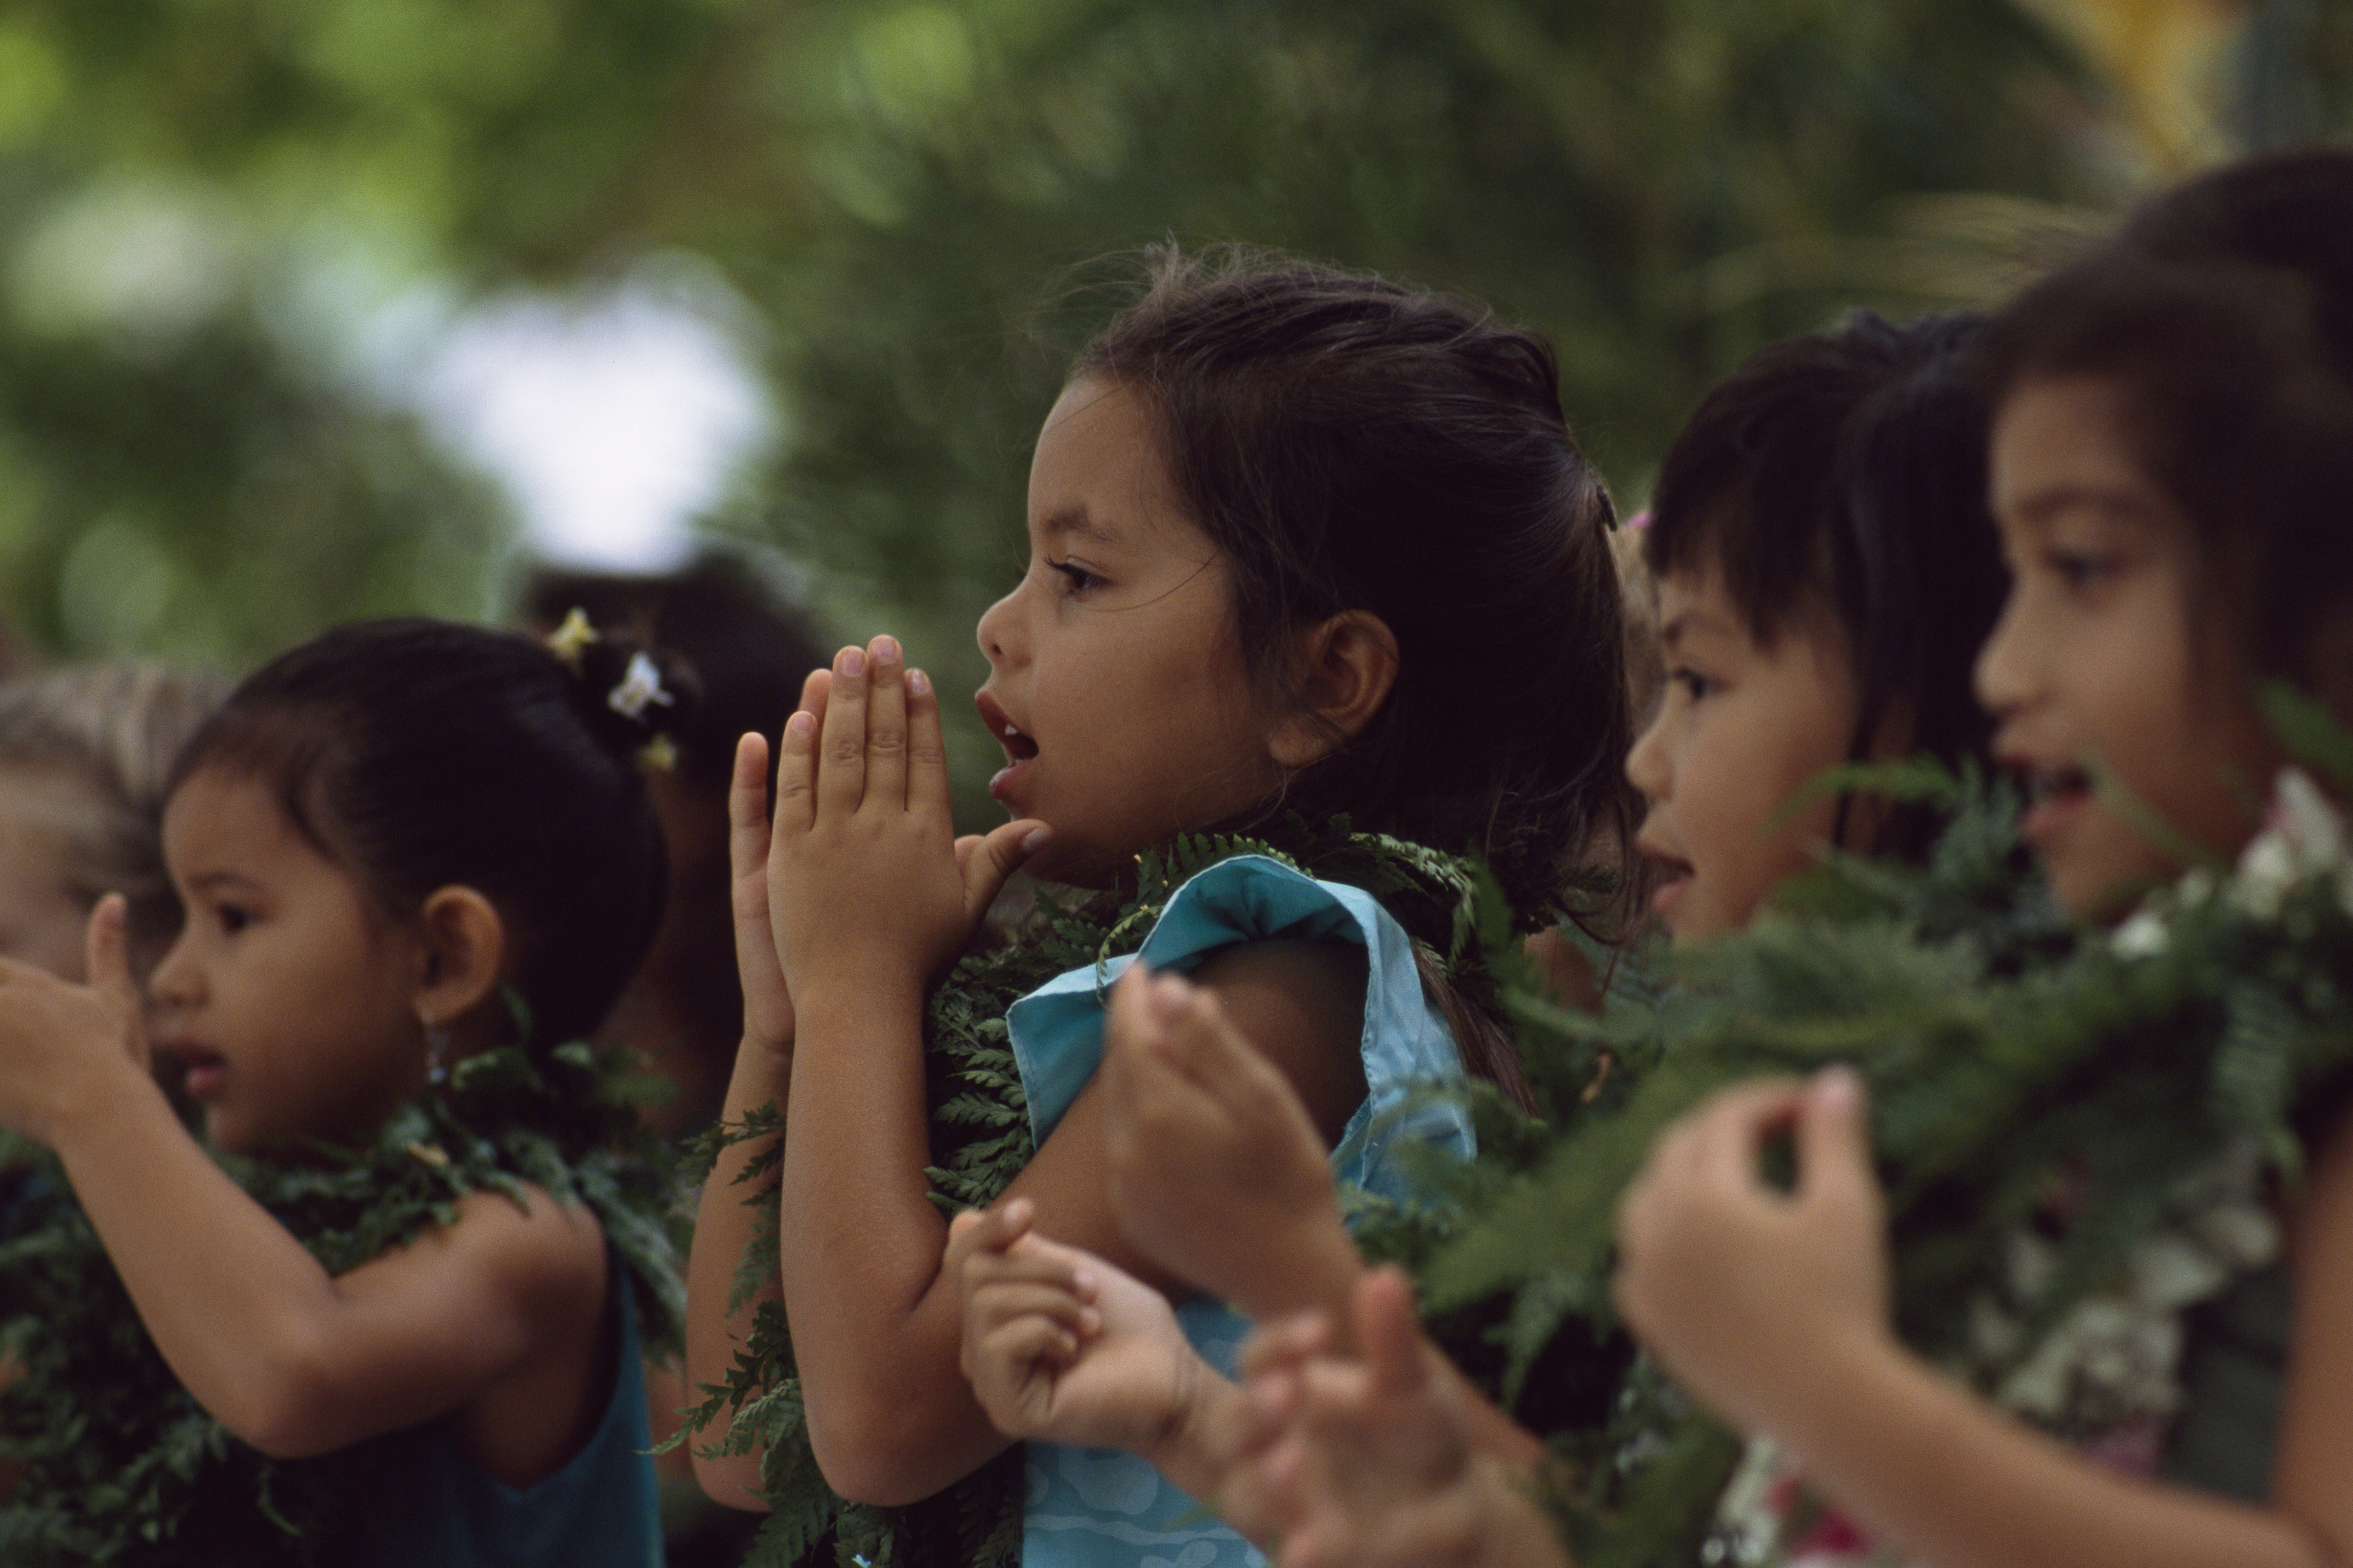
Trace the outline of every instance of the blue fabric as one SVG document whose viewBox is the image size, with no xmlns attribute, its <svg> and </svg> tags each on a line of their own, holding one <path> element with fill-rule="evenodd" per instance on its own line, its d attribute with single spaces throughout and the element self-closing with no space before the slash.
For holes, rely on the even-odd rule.
<svg viewBox="0 0 2353 1568">
<path fill-rule="evenodd" d="M 1452 1104 L 1407 1103 L 1415 1086 L 1461 1075 L 1457 1049 L 1441 1015 L 1421 988 L 1409 938 L 1371 896 L 1353 887 L 1314 879 L 1262 856 L 1225 860 L 1196 875 L 1175 893 L 1137 954 L 1070 972 L 1016 1002 L 1008 1013 L 1011 1042 L 1029 1100 L 1033 1131 L 1041 1144 L 1096 1069 L 1103 1049 L 1105 987 L 1138 956 L 1155 969 L 1191 970 L 1218 951 L 1241 942 L 1274 939 L 1337 941 L 1363 947 L 1368 960 L 1361 1048 L 1368 1094 L 1348 1121 L 1332 1159 L 1336 1179 L 1393 1198 L 1406 1196 L 1406 1174 L 1395 1155 L 1407 1143 L 1427 1143 L 1465 1159 L 1474 1151 L 1468 1117 Z M 1264 1558 L 1140 1458 L 1120 1451 L 1038 1443 L 1029 1445 L 1023 1568 L 1255 1568 Z M 1196 1296 L 1176 1310 L 1187 1338 L 1210 1363 L 1229 1373 L 1249 1323 L 1219 1301 Z"/>
<path fill-rule="evenodd" d="M 632 1288 L 617 1265 L 608 1277 L 622 1309 L 610 1399 L 593 1436 L 555 1474 L 527 1489 L 512 1489 L 477 1468 L 449 1432 L 446 1420 L 436 1420 L 373 1439 L 364 1457 L 372 1472 L 367 1500 L 344 1550 L 328 1559 L 382 1568 L 661 1568 L 662 1548 L 639 1339 Z"/>
</svg>

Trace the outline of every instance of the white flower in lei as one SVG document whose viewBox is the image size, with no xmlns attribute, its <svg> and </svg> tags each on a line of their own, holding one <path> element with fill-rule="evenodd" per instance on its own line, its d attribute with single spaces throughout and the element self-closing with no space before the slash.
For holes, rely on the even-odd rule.
<svg viewBox="0 0 2353 1568">
<path fill-rule="evenodd" d="M 2277 775 L 2263 828 L 2246 846 L 2226 881 L 2202 868 L 2190 870 L 2170 887 L 2152 894 L 2109 938 L 2114 952 L 2126 958 L 2153 958 L 2168 949 L 2173 918 L 2177 912 L 2202 907 L 2219 894 L 2234 908 L 2260 921 L 2275 921 L 2294 889 L 2321 879 L 2332 882 L 2339 908 L 2353 916 L 2353 859 L 2348 859 L 2348 836 L 2345 815 L 2303 769 L 2288 766 Z"/>
<path fill-rule="evenodd" d="M 2137 1244 L 2108 1287 L 2078 1300 L 2028 1348 L 2028 1326 L 2054 1276 L 2059 1247 L 2034 1227 L 2022 1227 L 2008 1239 L 2000 1285 L 1968 1302 L 1969 1343 L 1947 1369 L 2021 1418 L 2124 1468 L 2151 1468 L 2183 1396 L 2179 1381 L 2184 1312 L 2278 1259 L 2281 1241 L 2278 1219 L 2264 1197 L 2267 1162 L 2253 1142 L 2236 1145 L 2183 1182 L 2161 1223 Z M 2156 960 L 2170 951 L 2178 917 L 2216 904 L 2263 925 L 2278 922 L 2295 892 L 2316 883 L 2329 888 L 2337 907 L 2353 917 L 2353 862 L 2346 817 L 2304 770 L 2290 767 L 2277 776 L 2263 828 L 2246 847 L 2227 879 L 2198 868 L 2150 896 L 2109 938 L 2112 951 L 2126 960 Z M 1908 1559 L 1871 1541 L 1835 1511 L 1806 1503 L 1800 1467 L 1767 1437 L 1751 1439 L 1718 1507 L 1715 1527 L 1700 1555 L 1708 1565 L 1780 1564 L 1787 1568 L 1908 1568 Z"/>
</svg>

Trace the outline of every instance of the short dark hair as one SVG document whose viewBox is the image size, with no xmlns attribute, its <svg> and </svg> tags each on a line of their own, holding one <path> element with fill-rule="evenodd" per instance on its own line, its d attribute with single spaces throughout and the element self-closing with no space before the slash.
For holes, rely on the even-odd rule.
<svg viewBox="0 0 2353 1568">
<path fill-rule="evenodd" d="M 1996 319 L 1986 355 L 1985 379 L 1997 400 L 2027 379 L 2079 374 L 2110 378 L 2122 387 L 2138 459 L 2147 477 L 2180 506 L 2208 569 L 2192 576 L 2256 671 L 2329 689 L 2342 701 L 2349 671 L 2322 668 L 2318 635 L 2353 604 L 2353 150 L 2320 148 L 2267 155 L 2221 168 L 2160 195 L 2136 211 L 2110 240 L 2027 290 Z"/>
<path fill-rule="evenodd" d="M 398 919 L 411 916 L 434 889 L 469 886 L 489 900 L 507 927 L 513 983 L 532 1012 L 531 1045 L 543 1047 L 584 1035 L 597 1024 L 643 956 L 661 911 L 665 853 L 636 755 L 659 724 L 693 702 L 691 683 L 668 671 L 675 701 L 633 719 L 608 700 L 640 649 L 624 638 L 600 636 L 578 653 L 576 673 L 544 645 L 512 632 L 425 619 L 401 619 L 337 627 L 269 661 L 242 682 L 191 741 L 173 773 L 174 787 L 206 769 L 237 769 L 274 787 L 289 819 L 323 853 L 351 868 L 366 892 Z"/>
<path fill-rule="evenodd" d="M 1187 513 L 1228 558 L 1242 659 L 1263 695 L 1288 706 L 1295 698 L 1284 656 L 1292 632 L 1354 609 L 1379 616 L 1399 646 L 1397 686 L 1364 731 L 1294 780 L 1282 804 L 1313 816 L 1348 812 L 1357 826 L 1483 857 L 1524 919 L 1550 919 L 1575 867 L 1599 856 L 1625 856 L 1634 813 L 1620 765 L 1630 739 L 1609 496 L 1567 430 L 1550 344 L 1463 302 L 1370 276 L 1237 249 L 1192 258 L 1169 246 L 1154 252 L 1148 287 L 1080 356 L 1072 375 L 1113 380 L 1146 398 Z"/>
<path fill-rule="evenodd" d="M 1667 452 L 1655 487 L 1645 560 L 1656 575 L 1715 571 L 1751 635 L 1767 647 L 1795 623 L 1816 616 L 1841 635 L 1859 698 L 1848 757 L 1863 758 L 1891 716 L 1904 723 L 1910 747 L 1954 764 L 1985 754 L 1993 726 L 1971 695 L 1973 660 L 2000 612 L 2008 584 L 1985 500 L 1989 409 L 1971 354 L 1984 322 L 1973 315 L 1933 317 L 1900 325 L 1862 310 L 1836 329 L 1769 344 L 1709 393 Z M 1921 852 L 1936 827 L 1930 815 L 1899 806 L 1883 818 L 1873 848 L 1879 853 Z"/>
</svg>

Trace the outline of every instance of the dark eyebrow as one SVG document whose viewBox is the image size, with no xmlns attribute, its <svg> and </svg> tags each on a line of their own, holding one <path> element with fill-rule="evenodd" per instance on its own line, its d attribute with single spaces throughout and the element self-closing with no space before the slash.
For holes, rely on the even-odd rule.
<svg viewBox="0 0 2353 1568">
<path fill-rule="evenodd" d="M 2123 521 L 2147 521 L 2156 515 L 2156 509 L 2144 498 L 2129 490 L 2092 484 L 2067 483 L 2030 495 L 2015 508 L 2021 521 L 2032 526 L 2046 523 L 2053 517 L 2073 510 L 2088 510 Z"/>
<path fill-rule="evenodd" d="M 1047 515 L 1040 523 L 1040 534 L 1051 538 L 1078 538 L 1103 544 L 1115 543 L 1119 537 L 1115 530 L 1096 521 L 1082 505 L 1061 509 Z"/>
<path fill-rule="evenodd" d="M 224 887 L 244 889 L 257 889 L 259 885 L 240 873 L 226 870 L 212 870 L 199 873 L 187 879 L 186 886 L 191 892 L 199 892 Z"/>
<path fill-rule="evenodd" d="M 1721 616 L 1703 608 L 1694 607 L 1683 611 L 1662 626 L 1659 635 L 1661 644 L 1664 647 L 1677 646 L 1688 632 L 1711 633 L 1721 636 L 1738 636 L 1739 629 Z"/>
</svg>

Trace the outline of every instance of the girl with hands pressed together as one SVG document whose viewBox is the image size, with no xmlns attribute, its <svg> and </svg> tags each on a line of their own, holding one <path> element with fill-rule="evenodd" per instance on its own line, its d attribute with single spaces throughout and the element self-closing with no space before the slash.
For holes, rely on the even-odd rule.
<svg viewBox="0 0 2353 1568">
<path fill-rule="evenodd" d="M 514 636 L 433 622 L 385 622 L 326 634 L 257 671 L 192 739 L 174 773 L 163 818 L 164 858 L 188 916 L 152 977 L 153 1041 L 129 976 L 122 900 L 101 901 L 90 927 L 90 986 L 0 965 L 0 1123 L 50 1148 L 168 1373 L 227 1432 L 184 1483 L 156 1478 L 153 1454 L 119 1451 L 126 1435 L 37 1451 L 21 1503 L 43 1522 L 14 1541 L 82 1561 L 119 1521 L 72 1513 L 119 1462 L 120 1510 L 153 1522 L 149 1547 L 205 1561 L 644 1563 L 659 1550 L 635 1321 L 669 1290 L 659 1176 L 639 1182 L 611 1141 L 633 1116 L 578 1047 L 642 952 L 658 917 L 662 856 L 635 752 L 652 733 L 642 710 L 682 700 L 643 652 L 578 629 L 560 654 Z M 5 1393 L 12 1437 L 62 1401 L 109 1425 L 97 1402 L 134 1374 L 110 1344 L 105 1365 L 83 1364 L 90 1305 L 65 1280 L 73 1324 L 30 1326 L 26 1379 Z M 185 1130 L 147 1071 L 149 1046 L 183 1059 L 204 1141 Z M 334 1501 L 306 1516 L 299 1469 L 272 1479 L 253 1450 L 280 1462 L 336 1455 Z M 535 1120 L 528 1129 L 480 1118 L 508 1103 Z M 233 1180 L 206 1145 L 240 1160 Z"/>
<path fill-rule="evenodd" d="M 912 1503 L 976 1471 L 1017 1436 L 1028 1438 L 1024 1562 L 1241 1562 L 1240 1537 L 1199 1520 L 1187 1489 L 1216 1485 L 1240 1321 L 1220 1303 L 1273 1258 L 1157 1259 L 1127 1237 L 1114 1211 L 1100 1076 L 1107 984 L 1132 962 L 1187 973 L 1296 1099 L 1316 1164 L 1395 1193 L 1400 1138 L 1469 1152 L 1465 1119 L 1391 1117 L 1415 1080 L 1510 1068 L 1502 1027 L 1464 1003 L 1355 868 L 1445 952 L 1454 904 L 1429 891 L 1430 851 L 1481 850 L 1531 921 L 1550 917 L 1570 868 L 1625 836 L 1629 805 L 1610 762 L 1628 736 L 1608 500 L 1566 432 L 1547 348 L 1450 300 L 1314 267 L 1167 259 L 1150 289 L 1088 349 L 1041 431 L 1029 480 L 1029 570 L 978 626 L 992 673 L 977 701 L 1008 761 L 990 786 L 1015 819 L 982 839 L 950 837 L 934 692 L 887 638 L 839 657 L 783 736 L 774 840 L 760 845 L 757 745 L 747 745 L 738 848 L 765 850 L 772 960 L 744 942 L 744 963 L 772 963 L 779 1005 L 743 1051 L 728 1115 L 783 1106 L 779 1283 L 816 1459 L 837 1492 L 867 1502 Z M 949 1226 L 931 1200 L 925 994 L 964 995 L 960 954 L 1014 867 L 1077 887 L 1117 943 L 1013 1001 L 1005 1024 L 1038 1150 L 991 1215 Z M 697 1242 L 694 1316 L 714 1368 L 746 1330 L 724 1321 L 724 1278 L 752 1229 L 721 1167 Z M 742 1500 L 750 1466 L 704 1460 L 712 1495 Z M 748 859 L 738 858 L 739 911 L 753 909 Z M 1114 1385 L 1142 1391 L 1124 1410 L 1096 1397 Z M 1208 1202 L 1247 1198 L 1229 1176 Z M 1196 873 L 1161 891 L 1169 864 Z"/>
<path fill-rule="evenodd" d="M 1998 321 L 1989 374 L 1999 398 L 1992 443 L 1992 502 L 2016 585 L 1977 668 L 1978 689 L 1999 723 L 1995 751 L 2033 792 L 2021 827 L 2069 910 L 2105 921 L 2191 861 L 2236 856 L 2263 826 L 2255 805 L 2285 760 L 2255 700 L 2257 680 L 2288 681 L 2348 716 L 2344 637 L 2353 602 L 2343 510 L 2353 491 L 2353 393 L 2340 321 L 2353 292 L 2353 155 L 2320 151 L 2259 160 L 2197 180 L 2142 208 L 2107 246 L 2031 289 Z M 1662 1139 L 1623 1208 L 1618 1301 L 1634 1331 L 1694 1398 L 1782 1447 L 1819 1494 L 1861 1529 L 1836 1561 L 1915 1561 L 1943 1568 L 2340 1564 L 2353 1557 L 2353 1124 L 2341 1083 L 2321 1081 L 2292 1106 L 2304 1171 L 2278 1203 L 2285 1309 L 2271 1316 L 2278 1268 L 2242 1274 L 2186 1328 L 2179 1395 L 2161 1449 L 2137 1451 L 2103 1439 L 2099 1459 L 1957 1385 L 1895 1339 L 1863 1103 L 1852 1077 L 1733 1089 Z M 1757 1175 L 1762 1143 L 1786 1130 L 1796 1140 L 1796 1185 L 1778 1193 Z M 2198 1377 L 2211 1327 L 2226 1324 L 2237 1373 L 2229 1384 Z M 2274 830 L 2298 798 L 2283 774 Z M 2341 824 L 2338 808 L 2314 797 L 2301 810 Z M 2162 948 L 2120 931 L 2118 952 Z"/>
</svg>

